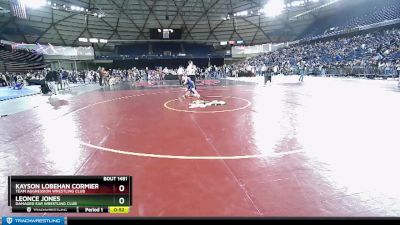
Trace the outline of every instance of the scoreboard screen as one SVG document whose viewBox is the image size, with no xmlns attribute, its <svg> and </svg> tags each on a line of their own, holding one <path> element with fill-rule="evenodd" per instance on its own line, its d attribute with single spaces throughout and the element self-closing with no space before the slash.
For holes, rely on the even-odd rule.
<svg viewBox="0 0 400 225">
<path fill-rule="evenodd" d="M 8 176 L 8 203 L 13 213 L 128 213 L 133 200 L 132 197 L 132 176 Z"/>
<path fill-rule="evenodd" d="M 150 29 L 150 39 L 163 40 L 178 40 L 182 38 L 182 30 L 180 29 L 164 29 L 160 28 L 158 29 Z"/>
</svg>

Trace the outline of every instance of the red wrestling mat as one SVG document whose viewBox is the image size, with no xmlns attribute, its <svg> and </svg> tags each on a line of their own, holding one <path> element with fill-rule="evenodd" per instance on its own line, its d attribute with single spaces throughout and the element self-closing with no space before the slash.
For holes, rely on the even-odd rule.
<svg viewBox="0 0 400 225">
<path fill-rule="evenodd" d="M 5 117 L 0 120 L 0 171 L 3 177 L 10 175 L 113 175 L 120 174 L 133 176 L 133 206 L 128 216 L 358 216 L 399 215 L 400 198 L 395 174 L 400 170 L 397 157 L 398 151 L 393 143 L 398 142 L 398 132 L 385 132 L 382 126 L 395 128 L 396 120 L 380 119 L 379 123 L 362 119 L 372 104 L 377 104 L 387 114 L 397 110 L 383 101 L 353 102 L 359 97 L 342 97 L 347 89 L 354 93 L 358 86 L 348 82 L 349 89 L 343 86 L 337 101 L 338 93 L 330 94 L 335 84 L 326 85 L 322 82 L 314 84 L 310 80 L 302 85 L 277 85 L 265 88 L 251 86 L 199 87 L 198 91 L 207 100 L 224 100 L 227 104 L 203 108 L 189 109 L 187 105 L 196 98 L 177 101 L 177 96 L 184 94 L 182 88 L 136 90 L 96 91 L 76 96 L 53 107 L 42 107 Z M 2 215 L 10 215 L 5 193 L 0 199 Z M 373 135 L 368 125 L 380 130 L 379 136 Z M 0 187 L 3 194 L 8 191 L 4 181 Z M 381 97 L 389 99 L 390 95 L 381 90 Z M 373 92 L 369 89 L 362 96 Z"/>
</svg>

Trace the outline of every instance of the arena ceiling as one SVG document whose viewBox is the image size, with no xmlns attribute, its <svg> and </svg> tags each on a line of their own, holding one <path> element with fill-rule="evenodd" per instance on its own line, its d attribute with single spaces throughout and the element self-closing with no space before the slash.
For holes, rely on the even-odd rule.
<svg viewBox="0 0 400 225">
<path fill-rule="evenodd" d="M 28 43 L 50 43 L 54 45 L 65 45 L 70 46 L 89 45 L 78 41 L 78 37 L 96 38 L 110 40 L 106 43 L 95 44 L 96 49 L 104 51 L 112 51 L 116 44 L 132 42 L 139 40 L 149 40 L 149 28 L 161 28 L 182 29 L 183 33 L 182 39 L 189 41 L 202 41 L 215 42 L 231 40 L 242 40 L 247 44 L 254 44 L 289 41 L 294 39 L 300 34 L 311 24 L 322 15 L 332 10 L 328 7 L 319 10 L 315 10 L 300 17 L 292 18 L 297 15 L 325 4 L 328 0 L 315 1 L 311 0 L 305 0 L 307 4 L 284 11 L 282 15 L 273 18 L 262 15 L 257 15 L 258 10 L 263 8 L 269 0 L 92 0 L 50 1 L 59 5 L 74 6 L 96 11 L 104 17 L 85 15 L 78 11 L 68 11 L 59 10 L 46 6 L 26 9 L 26 19 L 18 18 L 5 11 L 10 10 L 10 0 L 0 0 L 0 27 L 0 39 L 6 39 Z M 235 13 L 244 11 L 255 13 L 251 16 L 244 16 L 232 17 Z M 232 15 L 231 19 L 224 19 L 228 14 Z M 289 3 L 295 0 L 285 0 Z"/>
</svg>

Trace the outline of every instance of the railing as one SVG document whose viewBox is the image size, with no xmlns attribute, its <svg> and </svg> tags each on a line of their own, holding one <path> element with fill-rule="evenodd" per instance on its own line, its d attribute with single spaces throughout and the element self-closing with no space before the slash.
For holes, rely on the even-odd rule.
<svg viewBox="0 0 400 225">
<path fill-rule="evenodd" d="M 400 67 L 398 71 L 396 66 L 387 67 L 367 66 L 331 66 L 327 68 L 322 68 L 316 67 L 307 69 L 306 73 L 307 75 L 324 76 L 343 76 L 356 77 L 373 78 L 371 79 L 378 78 L 383 78 L 383 79 L 399 77 L 400 73 Z M 287 75 L 292 74 L 300 74 L 300 70 L 296 68 L 288 69 L 281 70 L 282 73 Z"/>
<path fill-rule="evenodd" d="M 200 55 L 186 54 L 184 55 L 173 55 L 169 56 L 149 55 L 144 55 L 140 56 L 136 55 L 122 55 L 102 56 L 96 56 L 96 60 L 121 60 L 140 59 L 170 59 L 193 58 L 220 58 L 224 56 L 218 54 Z"/>
<path fill-rule="evenodd" d="M 379 68 L 375 66 L 344 66 L 342 67 L 337 67 L 322 69 L 323 70 L 318 69 L 315 71 L 316 75 L 336 76 L 352 76 L 356 77 L 373 78 L 394 78 L 399 76 L 400 70 L 397 70 L 397 68 L 393 66 L 391 67 L 379 67 Z"/>
</svg>

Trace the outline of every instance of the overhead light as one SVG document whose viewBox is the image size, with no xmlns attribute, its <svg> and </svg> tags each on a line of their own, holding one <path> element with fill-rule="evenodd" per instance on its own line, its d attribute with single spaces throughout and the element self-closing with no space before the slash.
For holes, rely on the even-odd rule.
<svg viewBox="0 0 400 225">
<path fill-rule="evenodd" d="M 47 1 L 45 0 L 21 0 L 21 3 L 27 7 L 29 8 L 36 9 L 37 9 L 46 5 L 47 3 Z"/>
<path fill-rule="evenodd" d="M 234 17 L 243 16 L 248 16 L 249 14 L 250 13 L 246 10 L 238 12 L 237 12 L 233 14 Z"/>
<path fill-rule="evenodd" d="M 263 10 L 266 16 L 271 17 L 275 17 L 281 14 L 282 14 L 283 10 L 285 5 L 283 0 L 269 0 L 269 2 L 264 6 L 264 10 Z"/>
<path fill-rule="evenodd" d="M 100 41 L 99 39 L 100 43 L 108 43 L 108 40 L 104 39 L 100 39 Z"/>
<path fill-rule="evenodd" d="M 229 43 L 226 41 L 221 41 L 220 44 L 222 46 L 227 45 Z"/>
<path fill-rule="evenodd" d="M 79 42 L 88 42 L 88 39 L 86 38 L 79 38 L 79 40 L 78 38 Z"/>
<path fill-rule="evenodd" d="M 158 29 L 158 32 L 161 32 L 161 29 Z"/>
<path fill-rule="evenodd" d="M 90 38 L 89 41 L 91 43 L 97 43 L 100 41 L 96 38 Z"/>
</svg>

